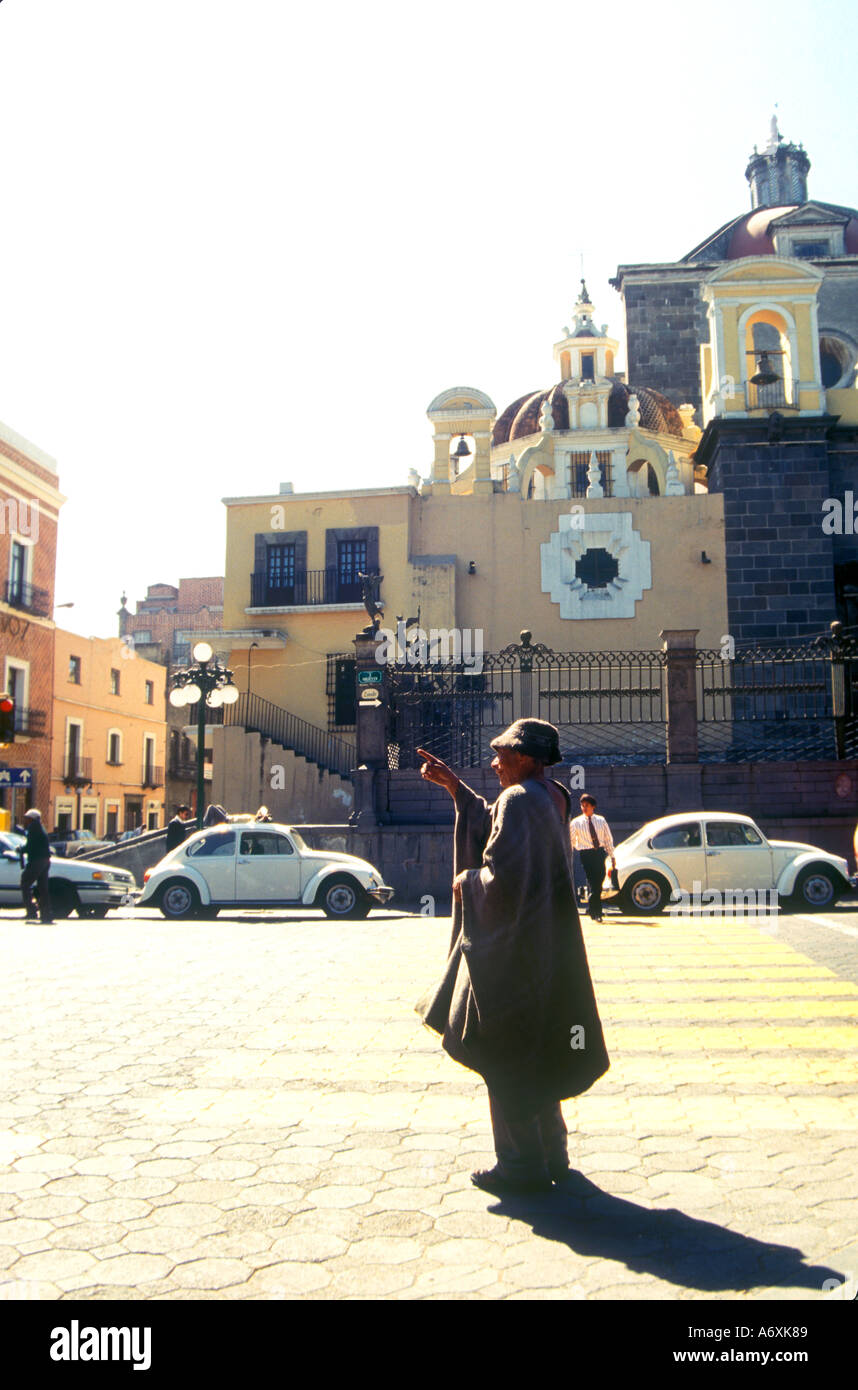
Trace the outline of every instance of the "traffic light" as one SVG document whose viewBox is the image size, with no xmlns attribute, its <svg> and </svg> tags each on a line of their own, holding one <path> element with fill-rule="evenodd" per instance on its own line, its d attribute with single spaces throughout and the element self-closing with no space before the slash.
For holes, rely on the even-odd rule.
<svg viewBox="0 0 858 1390">
<path fill-rule="evenodd" d="M 14 701 L 7 691 L 0 695 L 0 747 L 12 745 L 15 738 L 15 724 Z"/>
</svg>

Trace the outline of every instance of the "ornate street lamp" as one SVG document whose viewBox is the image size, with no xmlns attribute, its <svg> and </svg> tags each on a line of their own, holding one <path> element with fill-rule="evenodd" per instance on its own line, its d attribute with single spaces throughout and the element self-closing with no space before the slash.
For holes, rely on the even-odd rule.
<svg viewBox="0 0 858 1390">
<path fill-rule="evenodd" d="M 239 691 L 233 682 L 233 672 L 217 664 L 211 646 L 206 642 L 198 642 L 193 649 L 194 666 L 174 674 L 169 697 L 170 704 L 177 707 L 198 703 L 197 724 L 197 829 L 202 829 L 204 794 L 205 707 L 214 708 L 235 703 L 239 697 Z"/>
</svg>

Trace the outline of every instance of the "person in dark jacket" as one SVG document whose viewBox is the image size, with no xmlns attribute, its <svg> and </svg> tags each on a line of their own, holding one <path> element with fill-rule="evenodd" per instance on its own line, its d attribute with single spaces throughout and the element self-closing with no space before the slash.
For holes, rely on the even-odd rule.
<svg viewBox="0 0 858 1390">
<path fill-rule="evenodd" d="M 24 819 L 27 825 L 27 838 L 22 853 L 26 858 L 26 865 L 21 876 L 21 887 L 25 904 L 27 921 L 39 920 L 33 897 L 33 884 L 36 887 L 42 924 L 53 924 L 49 884 L 50 847 L 47 835 L 42 824 L 40 812 L 34 808 L 25 813 Z"/>
<path fill-rule="evenodd" d="M 608 1069 L 609 1064 L 575 902 L 569 833 L 570 797 L 563 785 L 545 776 L 545 769 L 561 761 L 557 729 L 543 721 L 528 718 L 515 723 L 491 743 L 501 794 L 491 807 L 439 759 L 421 749 L 423 777 L 445 788 L 455 801 L 453 927 L 449 954 L 443 979 L 420 1000 L 417 1009 L 426 1026 L 441 1034 L 443 1048 L 457 1062 L 481 1074 L 487 1085 L 497 1164 L 493 1169 L 471 1174 L 475 1186 L 497 1194 L 548 1190 L 568 1179 L 567 1132 L 559 1102 L 587 1091 Z"/>
<path fill-rule="evenodd" d="M 188 805 L 182 804 L 177 809 L 177 813 L 168 824 L 166 834 L 166 853 L 170 852 L 183 842 L 188 833 L 188 822 L 190 818 L 190 809 Z"/>
</svg>

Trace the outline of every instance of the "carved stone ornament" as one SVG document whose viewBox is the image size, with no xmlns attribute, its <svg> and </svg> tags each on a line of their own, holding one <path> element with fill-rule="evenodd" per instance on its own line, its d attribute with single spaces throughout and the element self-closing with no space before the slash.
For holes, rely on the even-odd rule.
<svg viewBox="0 0 858 1390">
<path fill-rule="evenodd" d="M 588 469 L 588 485 L 585 496 L 589 499 L 604 499 L 604 490 L 601 483 L 601 469 L 596 452 L 591 451 Z"/>
<path fill-rule="evenodd" d="M 635 530 L 631 512 L 578 513 L 558 517 L 559 528 L 541 548 L 541 587 L 559 607 L 561 618 L 577 619 L 634 618 L 636 602 L 652 587 L 651 546 Z M 576 575 L 576 566 L 589 550 L 605 550 L 617 563 L 617 576 L 603 587 L 589 587 Z"/>
</svg>

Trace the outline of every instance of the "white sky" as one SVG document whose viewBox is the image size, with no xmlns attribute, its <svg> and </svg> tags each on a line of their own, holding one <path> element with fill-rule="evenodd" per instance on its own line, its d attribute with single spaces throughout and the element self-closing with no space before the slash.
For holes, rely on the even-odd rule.
<svg viewBox="0 0 858 1390">
<path fill-rule="evenodd" d="M 803 142 L 811 157 L 810 196 L 856 205 L 856 8 L 840 3 L 645 3 L 583 4 L 576 0 L 437 0 L 426 6 L 375 1 L 300 5 L 264 0 L 0 0 L 0 419 L 55 457 L 67 503 L 61 514 L 57 600 L 76 604 L 56 616 L 73 630 L 111 636 L 123 587 L 132 606 L 150 583 L 224 572 L 224 496 L 274 492 L 283 479 L 302 489 L 405 484 L 410 466 L 426 474 L 432 456 L 426 405 L 443 388 L 467 384 L 486 391 L 498 406 L 556 379 L 551 352 L 576 298 L 581 250 L 597 318 L 623 339 L 619 300 L 606 283 L 620 262 L 674 260 L 750 203 L 743 170 L 754 142 L 763 146 L 775 101 L 785 138 Z"/>
</svg>

